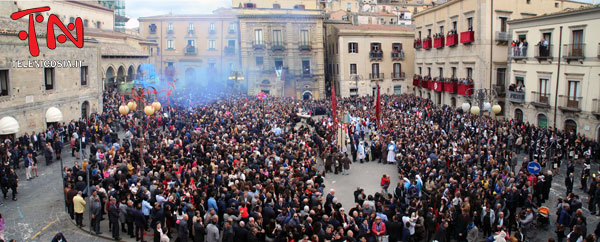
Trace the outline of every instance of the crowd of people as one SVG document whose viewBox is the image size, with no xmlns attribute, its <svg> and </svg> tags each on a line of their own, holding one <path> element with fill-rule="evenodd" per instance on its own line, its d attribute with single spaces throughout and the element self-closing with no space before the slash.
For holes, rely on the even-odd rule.
<svg viewBox="0 0 600 242">
<path fill-rule="evenodd" d="M 338 110 L 346 110 L 352 121 L 342 128 L 347 143 L 340 146 L 336 140 L 334 120 L 328 115 L 303 121 L 295 113 L 330 106 L 328 101 L 269 98 L 263 100 L 241 96 L 221 96 L 215 101 L 200 103 L 210 95 L 182 95 L 150 118 L 134 111 L 125 116 L 117 111 L 123 99 L 117 92 L 105 93 L 103 112 L 62 126 L 53 127 L 47 132 L 3 144 L 3 165 L 13 171 L 12 150 L 20 145 L 29 155 L 42 150 L 50 155 L 49 163 L 56 158 L 56 140 L 70 144 L 72 155 L 84 154 L 75 165 L 64 169 L 65 201 L 69 213 L 79 227 L 86 226 L 81 217 L 89 210 L 92 215 L 92 230 L 100 235 L 100 223 L 109 223 L 111 236 L 116 240 L 126 236 L 146 241 L 145 231 L 153 231 L 152 241 L 244 241 L 395 241 L 525 241 L 532 236 L 535 215 L 548 199 L 553 177 L 560 172 L 561 162 L 568 162 L 566 183 L 573 180 L 573 166 L 583 163 L 587 167 L 598 155 L 598 143 L 578 134 L 566 133 L 512 120 L 499 120 L 462 113 L 460 109 L 435 105 L 429 100 L 409 95 L 382 96 L 382 123 L 376 125 L 373 98 L 347 98 L 338 101 Z M 382 191 L 368 195 L 360 188 L 354 193 L 355 205 L 346 210 L 337 199 L 335 191 L 323 184 L 328 172 L 348 174 L 352 163 L 368 161 L 397 164 L 401 183 L 391 185 L 388 175 L 381 179 Z M 557 218 L 556 240 L 566 237 L 571 241 L 594 241 L 600 230 L 588 231 L 581 200 L 572 186 L 558 207 L 550 209 Z M 592 178 L 588 169 L 590 185 L 584 189 L 592 198 L 588 208 L 600 206 L 600 176 Z M 536 175 L 528 173 L 527 161 L 538 161 L 545 171 Z M 1 175 L 17 188 L 16 174 L 13 183 L 8 172 Z M 517 167 L 520 152 L 528 154 Z M 199 104 L 190 107 L 191 99 Z"/>
</svg>

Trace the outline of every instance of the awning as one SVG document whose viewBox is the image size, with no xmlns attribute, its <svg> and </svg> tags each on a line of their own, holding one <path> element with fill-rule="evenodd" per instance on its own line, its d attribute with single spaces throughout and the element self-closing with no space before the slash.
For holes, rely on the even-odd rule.
<svg viewBox="0 0 600 242">
<path fill-rule="evenodd" d="M 62 113 L 59 109 L 55 107 L 52 107 L 48 109 L 46 113 L 46 122 L 50 123 L 53 122 L 59 122 L 63 121 L 63 117 Z"/>
<path fill-rule="evenodd" d="M 0 135 L 2 135 L 15 134 L 19 132 L 19 125 L 16 119 L 7 116 L 0 119 Z"/>
</svg>

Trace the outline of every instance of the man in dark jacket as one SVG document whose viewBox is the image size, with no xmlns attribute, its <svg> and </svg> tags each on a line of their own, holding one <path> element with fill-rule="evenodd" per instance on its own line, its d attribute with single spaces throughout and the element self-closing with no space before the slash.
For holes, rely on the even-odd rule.
<svg viewBox="0 0 600 242">
<path fill-rule="evenodd" d="M 134 218 L 135 227 L 135 231 L 136 241 L 139 240 L 144 241 L 143 237 L 146 224 L 146 219 L 142 211 L 142 205 L 140 202 L 137 206 L 137 209 L 131 211 Z"/>
<path fill-rule="evenodd" d="M 178 234 L 178 238 L 179 242 L 187 242 L 188 238 L 188 222 L 187 224 L 188 218 L 189 218 L 187 214 L 184 214 L 182 219 L 180 221 L 179 219 Z"/>
<path fill-rule="evenodd" d="M 112 225 L 112 237 L 116 240 L 120 240 L 119 233 L 119 209 L 116 203 L 116 199 L 112 198 L 110 202 L 109 211 L 109 219 Z"/>
<path fill-rule="evenodd" d="M 225 226 L 223 234 L 223 241 L 221 242 L 233 242 L 235 234 L 230 221 L 226 221 L 225 224 Z"/>
<path fill-rule="evenodd" d="M 151 212 L 151 216 L 152 220 L 151 225 L 154 231 L 154 240 L 155 242 L 159 242 L 160 241 L 160 237 L 159 233 L 156 229 L 156 225 L 160 223 L 162 225 L 164 222 L 165 216 L 164 211 L 161 207 L 160 203 L 156 202 L 154 207 Z"/>
<path fill-rule="evenodd" d="M 399 220 L 398 216 L 394 215 L 392 220 L 387 227 L 387 229 L 389 237 L 389 242 L 395 242 L 399 241 L 402 237 L 402 227 L 403 227 L 400 221 Z"/>
<path fill-rule="evenodd" d="M 98 196 L 96 191 L 93 192 L 92 201 L 90 207 L 92 218 L 92 224 L 91 226 L 93 230 L 96 234 L 101 234 L 100 229 L 101 209 L 101 205 L 99 196 Z"/>
</svg>

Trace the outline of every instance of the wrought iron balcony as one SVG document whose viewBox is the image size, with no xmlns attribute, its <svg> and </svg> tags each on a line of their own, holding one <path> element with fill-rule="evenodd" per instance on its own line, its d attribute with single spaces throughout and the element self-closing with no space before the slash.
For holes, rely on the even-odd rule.
<svg viewBox="0 0 600 242">
<path fill-rule="evenodd" d="M 265 45 L 263 41 L 253 41 L 252 46 L 254 47 L 252 48 L 256 50 L 261 49 L 265 49 Z"/>
<path fill-rule="evenodd" d="M 174 30 L 172 29 L 168 30 L 167 29 L 167 34 L 173 34 L 174 32 Z"/>
<path fill-rule="evenodd" d="M 302 51 L 311 51 L 312 49 L 312 47 L 310 43 L 301 43 L 299 46 L 299 50 Z"/>
<path fill-rule="evenodd" d="M 535 51 L 534 57 L 539 60 L 550 59 L 554 58 L 553 57 L 552 51 L 553 47 L 553 45 L 549 44 L 548 46 L 536 45 L 534 49 Z"/>
<path fill-rule="evenodd" d="M 512 38 L 510 33 L 508 32 L 506 32 L 496 31 L 495 36 L 495 40 L 498 42 L 505 43 L 509 42 Z"/>
<path fill-rule="evenodd" d="M 559 107 L 562 111 L 577 112 L 581 112 L 581 104 L 583 97 L 577 97 L 571 96 L 559 95 Z"/>
<path fill-rule="evenodd" d="M 392 52 L 391 54 L 392 60 L 404 60 L 404 53 L 402 52 Z"/>
<path fill-rule="evenodd" d="M 383 52 L 381 51 L 371 51 L 369 54 L 370 59 L 373 60 L 379 60 L 383 59 Z"/>
<path fill-rule="evenodd" d="M 405 72 L 392 72 L 391 75 L 393 80 L 404 80 L 405 78 Z"/>
<path fill-rule="evenodd" d="M 510 102 L 517 103 L 524 103 L 525 101 L 525 92 L 508 91 L 508 98 Z"/>
<path fill-rule="evenodd" d="M 369 79 L 374 80 L 383 80 L 384 78 L 384 74 L 382 73 L 370 73 L 369 75 Z"/>
<path fill-rule="evenodd" d="M 600 116 L 600 99 L 593 99 L 592 102 L 593 100 L 592 110 L 592 114 Z"/>
<path fill-rule="evenodd" d="M 273 43 L 271 47 L 272 50 L 275 51 L 281 51 L 285 50 L 283 43 Z"/>
<path fill-rule="evenodd" d="M 185 49 L 185 56 L 195 56 L 197 54 L 195 46 L 187 46 Z"/>
<path fill-rule="evenodd" d="M 569 61 L 570 60 L 582 60 L 586 57 L 584 52 L 585 48 L 585 44 L 583 43 L 576 43 L 574 44 L 566 44 L 562 47 L 564 47 L 563 54 L 564 52 L 564 58 Z"/>
<path fill-rule="evenodd" d="M 523 59 L 527 59 L 527 48 L 512 47 L 510 55 L 511 59 L 518 60 Z"/>
<path fill-rule="evenodd" d="M 548 93 L 544 93 L 533 91 L 532 90 L 533 98 L 533 102 L 532 100 L 531 104 L 537 107 L 546 108 L 550 107 L 550 94 Z"/>
</svg>

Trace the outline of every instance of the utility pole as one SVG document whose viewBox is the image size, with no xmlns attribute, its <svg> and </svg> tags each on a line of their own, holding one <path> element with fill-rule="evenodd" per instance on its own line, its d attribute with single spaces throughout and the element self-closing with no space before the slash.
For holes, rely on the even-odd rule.
<svg viewBox="0 0 600 242">
<path fill-rule="evenodd" d="M 554 108 L 553 123 L 555 131 L 557 130 L 557 126 L 556 122 L 557 118 L 557 109 L 558 93 L 560 77 L 561 58 L 562 52 L 562 34 L 563 26 L 560 26 L 559 35 L 559 43 L 558 47 L 559 47 L 558 57 L 557 74 L 557 78 L 555 91 Z"/>
</svg>

